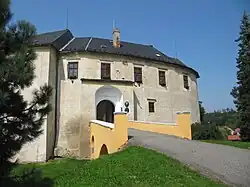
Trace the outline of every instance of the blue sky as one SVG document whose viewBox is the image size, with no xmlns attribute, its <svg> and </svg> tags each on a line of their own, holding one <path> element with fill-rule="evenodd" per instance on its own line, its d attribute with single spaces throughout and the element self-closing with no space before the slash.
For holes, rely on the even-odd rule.
<svg viewBox="0 0 250 187">
<path fill-rule="evenodd" d="M 176 56 L 185 63 L 198 71 L 201 77 L 198 82 L 199 92 L 199 98 L 204 104 L 205 108 L 209 111 L 229 107 L 234 107 L 230 92 L 236 81 L 236 64 L 235 60 L 237 52 L 237 44 L 233 41 L 238 37 L 240 21 L 244 10 L 250 13 L 250 0 L 145 0 L 128 0 L 124 1 L 112 0 L 90 0 L 92 1 L 80 0 L 12 0 L 12 10 L 14 14 L 13 20 L 25 19 L 36 25 L 38 32 L 44 32 L 64 29 L 66 26 L 66 13 L 68 7 L 68 22 L 69 28 L 75 36 L 93 36 L 98 37 L 111 38 L 113 21 L 115 19 L 116 26 L 120 28 L 121 32 L 121 40 L 145 44 L 152 44 L 167 55 L 174 57 Z"/>
</svg>

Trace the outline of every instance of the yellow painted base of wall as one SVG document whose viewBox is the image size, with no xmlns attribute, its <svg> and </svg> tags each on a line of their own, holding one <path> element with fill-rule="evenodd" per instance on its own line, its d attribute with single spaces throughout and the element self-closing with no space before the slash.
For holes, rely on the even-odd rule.
<svg viewBox="0 0 250 187">
<path fill-rule="evenodd" d="M 127 142 L 128 138 L 128 119 L 126 114 L 122 113 L 119 113 L 114 115 L 114 126 L 113 130 L 112 128 L 105 127 L 97 123 L 90 122 L 90 132 L 91 134 L 90 139 L 91 137 L 90 144 L 90 158 L 94 159 L 98 158 L 101 154 L 105 154 L 105 153 L 101 151 L 102 147 L 106 147 L 107 151 L 108 154 L 116 152 Z"/>
<path fill-rule="evenodd" d="M 140 130 L 166 134 L 188 139 L 191 139 L 191 118 L 190 113 L 177 113 L 177 120 L 175 125 L 171 124 L 163 124 L 151 123 L 132 121 L 128 121 L 128 116 L 124 113 L 118 113 L 114 115 L 114 128 L 102 125 L 98 121 L 90 122 L 90 153 L 89 157 L 92 159 L 100 158 L 98 157 L 103 154 L 108 154 L 116 152 L 128 141 L 128 128 L 132 128 Z"/>
<path fill-rule="evenodd" d="M 183 138 L 190 139 L 192 138 L 191 133 L 191 118 L 189 113 L 180 113 L 182 114 L 177 114 L 177 120 L 176 124 L 165 124 L 149 123 L 145 122 L 129 121 L 128 126 L 130 128 L 132 128 L 140 130 L 154 132 L 164 134 L 172 135 L 177 136 Z"/>
</svg>

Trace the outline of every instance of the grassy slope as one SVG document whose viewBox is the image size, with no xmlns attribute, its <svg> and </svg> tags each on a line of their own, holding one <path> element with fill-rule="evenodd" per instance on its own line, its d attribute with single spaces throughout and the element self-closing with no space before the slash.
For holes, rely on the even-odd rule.
<svg viewBox="0 0 250 187">
<path fill-rule="evenodd" d="M 250 146 L 250 142 L 233 141 L 222 140 L 203 140 L 203 142 L 218 144 L 221 144 L 235 147 L 239 148 L 248 149 Z"/>
<path fill-rule="evenodd" d="M 129 148 L 121 152 L 106 156 L 104 156 L 99 159 L 91 161 L 84 161 L 69 159 L 65 159 L 54 161 L 44 164 L 39 164 L 35 165 L 36 168 L 41 168 L 44 177 L 48 177 L 54 181 L 55 186 L 66 187 L 78 187 L 87 186 L 106 187 L 110 186 L 129 187 L 142 187 L 171 186 L 175 187 L 182 186 L 188 187 L 189 186 L 195 187 L 212 186 L 224 186 L 223 184 L 219 184 L 205 177 L 194 171 L 191 171 L 188 167 L 184 166 L 177 161 L 170 158 L 162 154 L 146 149 L 138 147 L 129 147 Z M 19 173 L 23 168 L 32 167 L 34 165 L 24 165 L 17 167 L 15 174 Z"/>
</svg>

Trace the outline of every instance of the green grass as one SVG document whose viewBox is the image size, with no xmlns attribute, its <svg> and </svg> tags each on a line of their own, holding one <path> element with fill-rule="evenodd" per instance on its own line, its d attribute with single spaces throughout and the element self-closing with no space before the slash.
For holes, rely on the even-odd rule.
<svg viewBox="0 0 250 187">
<path fill-rule="evenodd" d="M 248 149 L 250 146 L 250 142 L 233 141 L 222 140 L 201 140 L 204 142 L 217 144 L 221 144 L 235 147 L 239 148 Z"/>
<path fill-rule="evenodd" d="M 47 177 L 46 181 L 53 181 L 53 186 L 48 182 L 47 183 L 46 187 L 52 186 L 62 187 L 81 187 L 85 186 L 90 187 L 110 187 L 108 186 L 117 187 L 145 187 L 170 186 L 177 187 L 181 186 L 186 187 L 190 186 L 194 187 L 217 186 L 225 186 L 225 185 L 214 181 L 205 177 L 183 165 L 179 162 L 168 157 L 160 153 L 150 150 L 138 147 L 130 147 L 122 151 L 111 155 L 103 156 L 99 159 L 91 161 L 85 161 L 69 159 L 64 159 L 53 161 L 43 164 L 35 164 L 21 165 L 16 168 L 14 174 L 17 175 L 25 168 L 40 168 L 43 177 Z"/>
</svg>

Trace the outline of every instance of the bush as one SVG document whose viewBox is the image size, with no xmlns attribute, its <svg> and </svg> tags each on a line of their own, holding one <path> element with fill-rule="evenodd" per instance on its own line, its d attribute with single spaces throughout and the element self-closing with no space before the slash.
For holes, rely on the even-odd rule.
<svg viewBox="0 0 250 187">
<path fill-rule="evenodd" d="M 54 181 L 52 179 L 48 178 L 42 176 L 42 171 L 39 169 L 33 168 L 24 168 L 17 172 L 13 172 L 13 174 L 9 176 L 0 179 L 0 187 L 8 187 L 6 186 L 13 187 L 42 187 L 46 186 L 47 187 L 51 187 L 54 185 Z"/>
<path fill-rule="evenodd" d="M 200 123 L 196 123 L 192 124 L 191 129 L 192 127 L 192 139 L 197 140 L 220 140 L 225 139 L 225 134 L 224 136 L 217 125 L 216 127 L 216 124 L 204 122 Z"/>
</svg>

